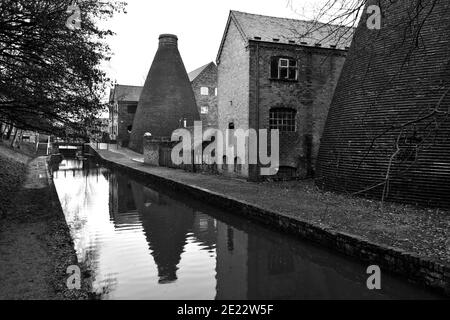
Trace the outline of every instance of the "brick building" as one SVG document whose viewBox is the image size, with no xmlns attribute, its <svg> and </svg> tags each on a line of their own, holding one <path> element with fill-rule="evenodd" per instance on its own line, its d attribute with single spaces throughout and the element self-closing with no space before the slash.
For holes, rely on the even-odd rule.
<svg viewBox="0 0 450 320">
<path fill-rule="evenodd" d="M 200 116 L 204 126 L 217 128 L 217 67 L 214 62 L 211 62 L 193 71 L 188 74 L 194 93 Z"/>
<path fill-rule="evenodd" d="M 129 141 L 133 122 L 142 88 L 143 87 L 117 84 L 110 92 L 109 121 L 109 132 L 111 140 L 115 140 L 123 146 L 126 147 Z"/>
<path fill-rule="evenodd" d="M 334 90 L 342 68 L 351 39 L 352 29 L 290 19 L 263 16 L 235 11 L 231 10 L 217 57 L 218 75 L 218 124 L 220 129 L 280 129 L 280 167 L 277 178 L 309 177 L 313 174 L 321 136 Z M 235 158 L 234 165 L 225 165 L 218 169 L 223 173 L 247 178 L 253 180 L 259 178 L 259 168 L 255 165 L 239 164 L 243 160 Z"/>
<path fill-rule="evenodd" d="M 128 144 L 135 114 L 143 86 L 134 86 L 117 84 L 111 91 L 110 96 L 109 121 L 109 132 L 111 139 L 116 140 L 122 145 L 126 147 Z M 200 116 L 204 126 L 217 127 L 217 66 L 211 62 L 189 73 L 188 76 L 191 83 Z"/>
<path fill-rule="evenodd" d="M 414 0 L 408 1 L 370 0 L 367 5 L 378 5 L 383 13 L 381 30 L 370 30 L 365 26 L 370 14 L 364 14 L 357 29 L 335 93 L 324 132 L 318 160 L 316 181 L 319 186 L 328 190 L 359 194 L 374 198 L 425 205 L 450 207 L 450 142 L 450 124 L 448 112 L 450 108 L 450 5 L 449 0 L 423 1 Z M 420 26 L 417 30 L 411 29 L 411 25 Z"/>
</svg>

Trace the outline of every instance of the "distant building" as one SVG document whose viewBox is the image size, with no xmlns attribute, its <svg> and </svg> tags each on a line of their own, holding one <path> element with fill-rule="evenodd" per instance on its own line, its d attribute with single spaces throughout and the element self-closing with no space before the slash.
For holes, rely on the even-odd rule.
<svg viewBox="0 0 450 320">
<path fill-rule="evenodd" d="M 142 88 L 143 87 L 116 84 L 110 94 L 109 121 L 109 132 L 111 140 L 115 140 L 124 147 L 128 146 L 133 122 Z"/>
<path fill-rule="evenodd" d="M 352 29 L 297 20 L 264 16 L 235 11 L 231 10 L 217 57 L 218 75 L 218 126 L 222 131 L 235 128 L 274 129 L 280 129 L 280 167 L 278 178 L 308 177 L 313 174 L 321 136 L 335 87 L 341 71 L 351 40 Z M 219 168 L 222 173 L 256 180 L 259 175 L 259 168 L 255 165 L 247 165 L 248 159 L 241 166 L 242 159 L 234 158 L 234 166 L 226 165 Z"/>
<path fill-rule="evenodd" d="M 217 122 L 218 115 L 217 114 L 217 67 L 214 62 L 211 62 L 193 71 L 188 74 L 191 83 L 202 122 L 204 126 L 217 128 L 218 123 Z"/>
<path fill-rule="evenodd" d="M 38 133 L 34 131 L 24 130 L 26 131 L 22 131 L 21 138 L 23 142 L 30 142 L 34 143 L 39 142 L 39 133 Z"/>
<path fill-rule="evenodd" d="M 127 147 L 130 137 L 130 133 L 132 128 L 134 117 L 142 90 L 143 86 L 133 86 L 117 84 L 111 91 L 110 97 L 109 122 L 109 132 L 111 139 L 116 140 L 123 146 Z M 191 83 L 200 116 L 204 126 L 217 127 L 217 66 L 211 62 L 189 73 L 188 76 Z"/>
</svg>

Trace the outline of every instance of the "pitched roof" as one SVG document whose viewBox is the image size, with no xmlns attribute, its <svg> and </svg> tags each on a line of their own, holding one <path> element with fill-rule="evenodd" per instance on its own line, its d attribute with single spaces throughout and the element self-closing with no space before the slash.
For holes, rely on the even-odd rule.
<svg viewBox="0 0 450 320">
<path fill-rule="evenodd" d="M 215 66 L 214 62 L 211 62 L 207 64 L 194 70 L 189 73 L 188 74 L 188 75 L 190 82 L 194 81 L 209 65 L 214 64 Z"/>
<path fill-rule="evenodd" d="M 116 84 L 114 88 L 111 90 L 110 97 L 110 101 L 114 100 L 123 101 L 134 102 L 138 102 L 143 88 L 143 86 L 138 86 L 126 85 Z M 194 81 L 209 65 L 214 64 L 215 67 L 214 61 L 209 63 L 205 65 L 190 72 L 188 75 L 190 82 Z"/>
<path fill-rule="evenodd" d="M 251 40 L 278 43 L 316 47 L 317 46 L 327 48 L 345 50 L 350 46 L 354 30 L 353 28 L 317 22 L 259 15 L 236 11 L 231 10 L 218 55 L 219 58 L 231 20 L 233 20 L 245 41 Z"/>
<path fill-rule="evenodd" d="M 110 100 L 137 102 L 138 102 L 143 88 L 142 86 L 136 86 L 124 85 L 116 84 L 113 90 L 112 89 Z"/>
</svg>

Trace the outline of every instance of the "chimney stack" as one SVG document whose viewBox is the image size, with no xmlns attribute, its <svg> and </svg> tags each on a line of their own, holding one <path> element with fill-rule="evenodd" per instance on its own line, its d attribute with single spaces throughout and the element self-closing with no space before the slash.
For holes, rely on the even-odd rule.
<svg viewBox="0 0 450 320">
<path fill-rule="evenodd" d="M 159 37 L 159 47 L 166 46 L 173 46 L 177 47 L 178 39 L 179 38 L 175 35 L 171 34 L 161 34 Z"/>
</svg>

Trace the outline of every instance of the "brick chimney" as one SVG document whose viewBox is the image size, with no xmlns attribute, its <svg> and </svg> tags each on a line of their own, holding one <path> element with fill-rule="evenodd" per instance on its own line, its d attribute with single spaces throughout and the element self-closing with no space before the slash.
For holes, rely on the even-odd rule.
<svg viewBox="0 0 450 320">
<path fill-rule="evenodd" d="M 178 38 L 176 35 L 170 34 L 161 34 L 159 37 L 159 47 L 164 46 L 173 46 L 177 47 L 178 42 Z"/>
</svg>

